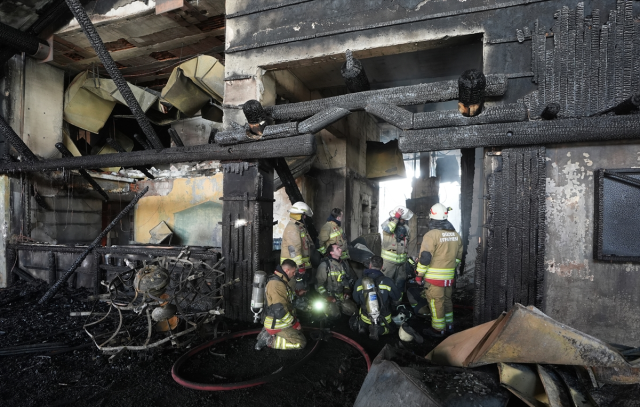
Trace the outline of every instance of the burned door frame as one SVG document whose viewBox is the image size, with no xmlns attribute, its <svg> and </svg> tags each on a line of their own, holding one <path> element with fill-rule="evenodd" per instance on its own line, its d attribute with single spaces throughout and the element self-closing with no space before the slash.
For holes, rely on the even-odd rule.
<svg viewBox="0 0 640 407">
<path fill-rule="evenodd" d="M 494 319 L 517 303 L 524 305 L 533 305 L 544 311 L 544 262 L 546 209 L 545 204 L 546 178 L 545 147 L 533 146 L 524 148 L 508 148 L 498 152 L 485 151 L 484 166 L 484 213 L 482 237 L 478 246 L 475 271 L 474 326 Z"/>
</svg>

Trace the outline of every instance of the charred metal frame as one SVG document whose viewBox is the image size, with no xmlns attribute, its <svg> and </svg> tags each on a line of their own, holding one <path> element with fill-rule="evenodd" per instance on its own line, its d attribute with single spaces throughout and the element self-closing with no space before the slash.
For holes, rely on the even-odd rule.
<svg viewBox="0 0 640 407">
<path fill-rule="evenodd" d="M 616 231 L 610 230 L 608 234 L 605 228 L 605 215 L 616 216 L 623 223 L 632 229 L 634 225 L 640 231 L 640 212 L 637 205 L 637 197 L 640 193 L 640 169 L 632 168 L 624 169 L 600 169 L 594 172 L 595 187 L 593 249 L 593 256 L 595 260 L 614 262 L 631 262 L 640 263 L 640 253 L 636 256 L 615 255 L 606 251 L 605 239 L 613 239 L 617 236 L 622 244 L 639 241 L 634 237 L 629 235 L 619 227 L 609 226 Z M 636 194 L 624 193 L 616 194 L 614 190 L 605 195 L 605 184 L 608 180 L 619 185 L 623 184 L 637 193 Z M 616 198 L 623 200 L 622 205 L 615 205 L 611 202 L 607 203 L 607 197 L 611 199 Z"/>
</svg>

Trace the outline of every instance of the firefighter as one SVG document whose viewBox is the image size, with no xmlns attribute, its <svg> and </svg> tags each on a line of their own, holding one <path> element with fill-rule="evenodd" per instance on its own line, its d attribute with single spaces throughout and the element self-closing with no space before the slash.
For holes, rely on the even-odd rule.
<svg viewBox="0 0 640 407">
<path fill-rule="evenodd" d="M 399 291 L 391 278 L 384 275 L 380 269 L 383 265 L 383 261 L 382 257 L 373 255 L 370 260 L 368 269 L 364 270 L 363 277 L 358 280 L 354 285 L 355 289 L 353 299 L 359 306 L 359 314 L 352 316 L 349 322 L 351 329 L 360 333 L 366 333 L 368 329 L 371 339 L 378 339 L 379 335 L 389 334 L 392 330 L 393 325 L 390 310 L 392 301 L 398 301 L 401 297 L 402 293 Z"/>
<path fill-rule="evenodd" d="M 342 255 L 342 248 L 338 243 L 333 243 L 328 246 L 328 252 L 326 257 L 318 267 L 316 274 L 318 293 L 326 298 L 328 306 L 325 312 L 328 318 L 336 318 L 340 316 L 340 312 L 346 315 L 351 316 L 355 314 L 357 307 L 351 298 L 351 292 L 350 279 L 347 273 Z"/>
<path fill-rule="evenodd" d="M 337 244 L 341 247 L 342 251 L 341 259 L 344 260 L 349 259 L 349 255 L 348 251 L 347 242 L 344 232 L 341 226 L 341 222 L 343 218 L 343 211 L 339 208 L 333 208 L 326 222 L 321 229 L 319 233 L 319 244 L 320 246 L 318 250 L 321 254 L 325 255 L 330 244 Z"/>
<path fill-rule="evenodd" d="M 410 210 L 402 206 L 398 206 L 389 213 L 390 217 L 382 225 L 383 235 L 381 256 L 384 261 L 381 271 L 384 275 L 392 280 L 400 296 L 394 303 L 395 307 L 400 306 L 406 278 L 407 246 L 409 239 L 409 228 L 407 222 L 412 218 L 413 214 Z"/>
<path fill-rule="evenodd" d="M 287 259 L 291 259 L 297 266 L 295 290 L 297 295 L 303 295 L 307 290 L 313 278 L 310 259 L 310 254 L 314 247 L 313 242 L 305 226 L 304 219 L 313 216 L 313 212 L 309 206 L 301 201 L 295 203 L 289 210 L 290 216 L 290 220 L 285 228 L 282 239 L 280 263 Z"/>
<path fill-rule="evenodd" d="M 439 337 L 453 333 L 453 322 L 452 287 L 455 277 L 456 268 L 461 260 L 463 247 L 461 238 L 453 226 L 448 220 L 448 212 L 451 208 L 446 207 L 439 202 L 431 207 L 430 214 L 429 230 L 423 238 L 420 250 L 420 256 L 417 271 L 416 284 L 424 284 L 424 289 L 422 294 L 426 299 L 431 312 L 431 329 L 424 330 L 428 335 Z"/>
<path fill-rule="evenodd" d="M 296 263 L 290 259 L 285 259 L 268 280 L 265 289 L 265 298 L 266 302 L 265 311 L 264 326 L 258 337 L 255 349 L 260 350 L 266 347 L 285 350 L 302 349 L 306 344 L 306 339 L 301 330 L 301 325 L 295 316 L 295 310 L 292 303 L 294 295 L 290 282 L 296 273 L 298 267 Z"/>
</svg>

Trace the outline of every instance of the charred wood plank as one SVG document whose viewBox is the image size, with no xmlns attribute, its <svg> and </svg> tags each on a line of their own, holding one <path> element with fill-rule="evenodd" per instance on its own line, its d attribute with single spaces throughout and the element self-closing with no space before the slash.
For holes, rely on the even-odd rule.
<svg viewBox="0 0 640 407">
<path fill-rule="evenodd" d="M 300 133 L 306 133 L 313 134 L 318 132 L 328 126 L 350 114 L 350 111 L 346 109 L 338 107 L 332 107 L 322 111 L 299 123 L 298 128 Z"/>
<path fill-rule="evenodd" d="M 231 146 L 220 146 L 216 144 L 212 144 L 145 151 L 136 151 L 123 153 L 45 160 L 34 163 L 0 163 L 0 173 L 49 171 L 64 169 L 82 169 L 118 166 L 131 167 L 138 165 L 147 165 L 214 160 L 236 160 L 314 155 L 316 151 L 315 139 L 313 135 L 303 135 L 290 138 L 286 144 L 276 139 Z"/>
<path fill-rule="evenodd" d="M 176 130 L 172 128 L 169 128 L 168 131 L 169 134 L 174 143 L 177 147 L 184 147 L 184 144 L 181 139 Z"/>
<path fill-rule="evenodd" d="M 105 141 L 113 148 L 119 153 L 126 153 L 126 151 L 117 141 L 117 140 L 110 138 L 109 138 Z M 151 179 L 155 179 L 155 177 L 149 172 L 147 168 L 143 167 L 136 166 L 131 168 L 142 172 L 147 178 Z"/>
<path fill-rule="evenodd" d="M 250 132 L 248 128 L 236 128 L 231 130 L 218 132 L 215 135 L 214 143 L 225 146 L 234 144 L 255 142 L 259 140 L 265 140 L 292 137 L 300 134 L 298 130 L 298 122 L 290 122 L 286 123 L 266 126 L 262 132 L 262 136 L 257 136 Z"/>
<path fill-rule="evenodd" d="M 590 93 L 589 106 L 588 111 L 591 113 L 597 111 L 600 97 L 599 79 L 600 61 L 600 49 L 599 51 L 600 43 L 600 12 L 597 8 L 592 11 L 591 47 L 591 53 L 590 80 L 589 85 L 588 83 Z"/>
<path fill-rule="evenodd" d="M 385 103 L 368 104 L 365 108 L 365 111 L 379 118 L 384 120 L 388 123 L 393 125 L 398 128 L 405 130 L 414 128 L 414 114 L 400 107 Z M 461 116 L 456 109 L 455 113 L 459 116 Z"/>
<path fill-rule="evenodd" d="M 640 118 L 635 115 L 626 116 L 614 116 L 556 120 L 552 121 L 482 125 L 436 129 L 412 130 L 405 131 L 400 137 L 399 148 L 403 153 L 426 151 L 433 151 L 463 148 L 501 146 L 534 145 L 571 142 L 640 139 Z"/>
<path fill-rule="evenodd" d="M 351 111 L 362 110 L 368 105 L 379 103 L 385 103 L 400 106 L 412 105 L 443 101 L 454 100 L 458 99 L 458 80 L 449 80 L 439 82 L 368 91 L 297 103 L 269 106 L 264 108 L 272 118 L 278 120 L 303 120 L 331 107 L 340 107 Z M 507 81 L 505 75 L 487 75 L 485 96 L 502 96 L 506 91 Z"/>
<path fill-rule="evenodd" d="M 421 129 L 442 127 L 465 126 L 492 123 L 497 123 L 518 122 L 527 120 L 528 116 L 527 106 L 522 103 L 515 103 L 485 108 L 482 113 L 477 116 L 471 117 L 466 117 L 461 115 L 458 110 L 440 111 L 417 113 L 413 115 L 413 129 Z"/>
<path fill-rule="evenodd" d="M 97 182 L 90 176 L 86 170 L 82 169 L 78 169 L 78 171 L 83 178 L 90 184 L 92 188 L 102 196 L 104 201 L 107 202 L 110 200 L 107 194 Z M 72 154 L 66 147 L 63 143 L 56 143 L 55 146 L 64 158 L 73 158 Z"/>
</svg>

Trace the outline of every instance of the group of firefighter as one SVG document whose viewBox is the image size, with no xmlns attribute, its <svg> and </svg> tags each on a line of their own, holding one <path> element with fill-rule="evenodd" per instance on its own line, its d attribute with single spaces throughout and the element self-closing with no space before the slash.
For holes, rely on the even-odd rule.
<svg viewBox="0 0 640 407">
<path fill-rule="evenodd" d="M 348 244 L 342 227 L 343 211 L 338 208 L 332 210 L 318 237 L 319 247 L 315 247 L 305 225 L 305 218 L 314 216 L 311 208 L 303 202 L 297 202 L 289 209 L 290 219 L 282 236 L 280 264 L 267 280 L 264 289 L 263 329 L 258 336 L 256 350 L 266 347 L 277 349 L 300 349 L 305 347 L 306 339 L 302 332 L 302 327 L 296 316 L 296 301 L 306 296 L 310 289 L 314 288 L 327 319 L 338 319 L 342 314 L 349 316 L 350 328 L 374 339 L 396 331 L 396 325 L 401 340 L 422 342 L 422 337 L 405 320 L 409 313 L 403 301 L 407 279 L 413 276 L 412 283 L 406 291 L 409 305 L 418 316 L 431 317 L 431 326 L 422 332 L 438 339 L 454 332 L 453 317 L 452 288 L 457 266 L 462 258 L 462 239 L 448 219 L 448 208 L 439 203 L 431 206 L 428 232 L 423 237 L 418 259 L 409 258 L 407 252 L 410 233 L 408 222 L 414 214 L 402 205 L 392 210 L 383 224 L 381 256 L 371 254 L 365 262 L 365 269 L 359 278 L 349 263 Z M 311 258 L 319 255 L 323 256 L 319 265 L 313 270 Z M 367 246 L 355 245 L 369 252 Z"/>
</svg>

